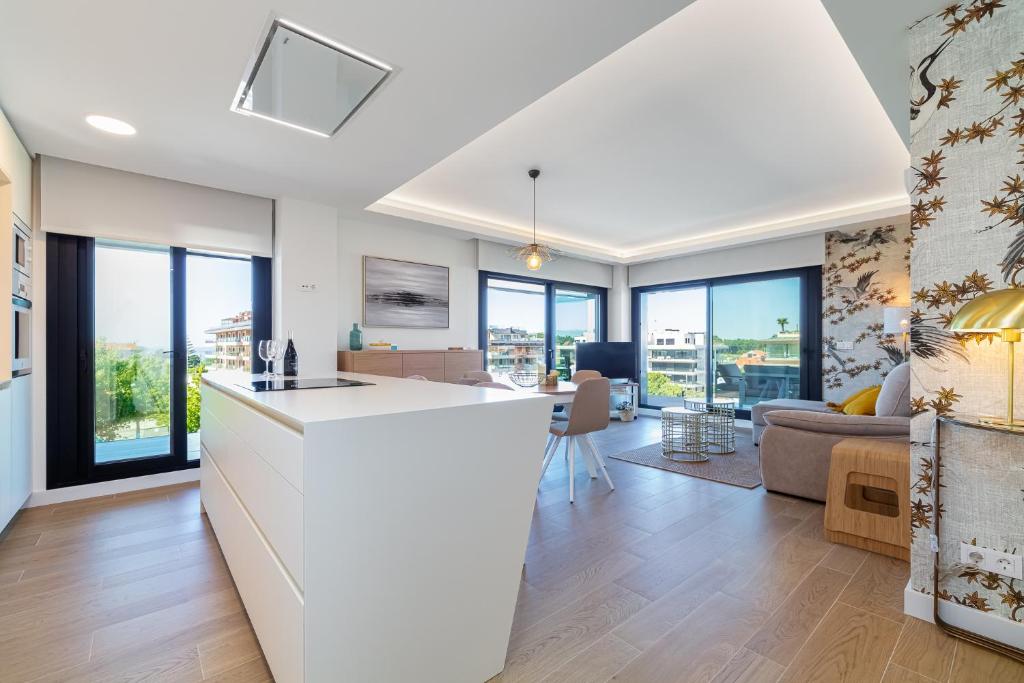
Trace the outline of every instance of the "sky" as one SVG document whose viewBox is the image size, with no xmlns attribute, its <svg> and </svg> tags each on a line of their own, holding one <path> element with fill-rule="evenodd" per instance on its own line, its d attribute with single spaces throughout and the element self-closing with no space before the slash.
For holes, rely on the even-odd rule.
<svg viewBox="0 0 1024 683">
<path fill-rule="evenodd" d="M 168 250 L 129 250 L 96 245 L 96 294 L 95 311 L 96 337 L 113 342 L 132 342 L 151 349 L 166 350 L 171 349 L 170 330 L 170 258 Z M 251 270 L 249 262 L 191 255 L 186 259 L 186 333 L 193 345 L 199 347 L 206 345 L 204 330 L 217 325 L 221 319 L 251 308 Z"/>
<path fill-rule="evenodd" d="M 713 303 L 714 334 L 722 338 L 749 338 L 766 339 L 779 332 L 778 318 L 788 318 L 787 332 L 798 328 L 800 304 L 800 287 L 798 278 L 785 278 L 730 285 L 719 285 L 714 288 Z M 648 330 L 671 328 L 694 332 L 706 331 L 705 287 L 688 289 L 646 293 L 645 298 Z"/>
</svg>

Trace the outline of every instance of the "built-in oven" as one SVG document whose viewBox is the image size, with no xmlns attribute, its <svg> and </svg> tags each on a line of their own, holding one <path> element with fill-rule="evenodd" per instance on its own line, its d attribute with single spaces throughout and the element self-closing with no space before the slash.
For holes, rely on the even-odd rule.
<svg viewBox="0 0 1024 683">
<path fill-rule="evenodd" d="M 16 377 L 31 373 L 31 302 L 15 295 L 12 299 L 12 375 Z"/>
<path fill-rule="evenodd" d="M 12 247 L 13 265 L 13 295 L 31 301 L 32 297 L 32 236 L 31 229 L 21 221 L 15 214 L 13 220 L 13 243 Z"/>
</svg>

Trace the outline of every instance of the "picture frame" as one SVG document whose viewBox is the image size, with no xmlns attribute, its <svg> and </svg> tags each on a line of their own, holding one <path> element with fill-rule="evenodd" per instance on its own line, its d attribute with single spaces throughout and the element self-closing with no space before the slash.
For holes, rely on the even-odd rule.
<svg viewBox="0 0 1024 683">
<path fill-rule="evenodd" d="M 363 326 L 370 328 L 450 329 L 450 269 L 445 266 L 363 255 Z"/>
</svg>

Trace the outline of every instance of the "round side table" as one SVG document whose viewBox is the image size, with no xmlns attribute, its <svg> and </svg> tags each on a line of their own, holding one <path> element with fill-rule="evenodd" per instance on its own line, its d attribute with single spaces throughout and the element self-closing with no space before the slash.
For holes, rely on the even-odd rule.
<svg viewBox="0 0 1024 683">
<path fill-rule="evenodd" d="M 678 462 L 705 462 L 709 461 L 708 440 L 708 414 L 678 406 L 672 406 L 661 409 L 662 429 L 662 454 L 664 458 Z"/>
<path fill-rule="evenodd" d="M 688 409 L 708 414 L 708 432 L 709 452 L 713 454 L 732 454 L 736 452 L 735 411 L 735 404 L 732 400 L 706 401 L 686 399 L 683 405 Z"/>
</svg>

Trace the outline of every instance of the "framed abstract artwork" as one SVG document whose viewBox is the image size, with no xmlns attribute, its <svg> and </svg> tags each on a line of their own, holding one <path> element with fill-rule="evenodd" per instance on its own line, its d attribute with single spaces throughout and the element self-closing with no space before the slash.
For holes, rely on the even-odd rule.
<svg viewBox="0 0 1024 683">
<path fill-rule="evenodd" d="M 363 256 L 363 323 L 365 327 L 430 328 L 449 328 L 449 267 L 367 256 Z"/>
</svg>

